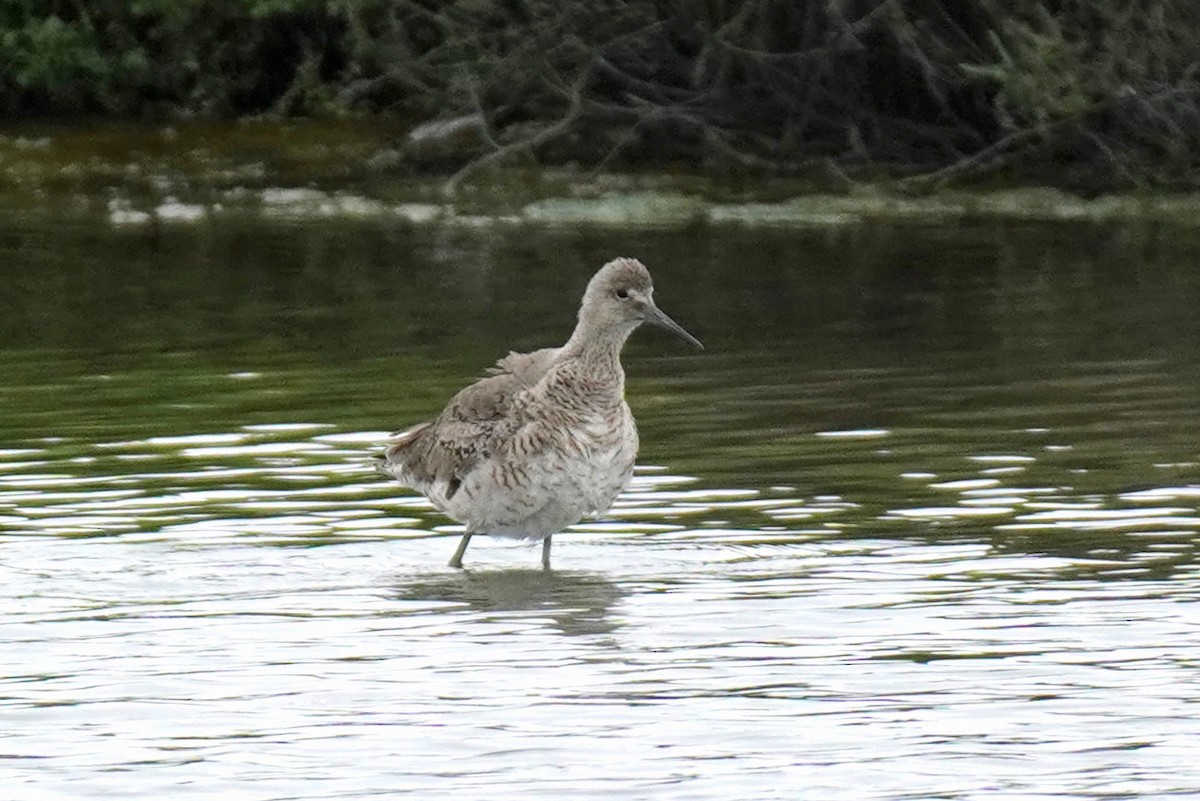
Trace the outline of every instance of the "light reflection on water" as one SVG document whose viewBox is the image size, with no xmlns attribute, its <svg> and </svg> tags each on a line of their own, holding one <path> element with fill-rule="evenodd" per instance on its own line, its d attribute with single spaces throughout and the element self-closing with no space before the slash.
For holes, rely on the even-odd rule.
<svg viewBox="0 0 1200 801">
<path fill-rule="evenodd" d="M 363 456 L 385 431 L 335 431 L 333 424 L 285 425 L 70 446 L 84 461 L 68 472 L 42 448 L 14 448 L 0 455 L 0 502 L 8 538 L 2 569 L 5 773 L 59 798 L 128 793 L 132 774 L 143 797 L 168 797 L 194 781 L 245 798 L 334 798 L 412 792 L 424 797 L 582 794 L 630 797 L 719 797 L 735 788 L 742 797 L 973 797 L 983 785 L 1021 797 L 1190 793 L 1200 780 L 1194 764 L 1197 642 L 1195 547 L 1197 487 L 1161 487 L 1084 499 L 1053 486 L 1026 486 L 1022 474 L 938 481 L 939 470 L 894 480 L 897 493 L 921 484 L 938 505 L 898 503 L 872 517 L 877 499 L 798 495 L 793 487 L 719 489 L 655 466 L 644 467 L 612 515 L 561 537 L 552 574 L 532 569 L 537 555 L 528 547 L 480 542 L 465 573 L 442 567 L 457 535 L 424 501 L 397 493 L 370 473 Z M 1105 540 L 1060 554 L 1022 546 L 1014 536 L 1058 531 L 1105 532 Z M 978 466 L 1033 465 L 1024 454 L 982 453 L 964 460 Z M 1155 561 L 1179 567 L 1170 582 L 1153 580 Z"/>
<path fill-rule="evenodd" d="M 215 796 L 239 799 L 413 797 L 424 798 L 1072 798 L 1200 796 L 1195 708 L 1200 701 L 1199 473 L 1200 381 L 1169 354 L 1102 362 L 1089 353 L 1045 371 L 991 350 L 921 349 L 931 363 L 873 363 L 890 341 L 829 327 L 814 354 L 781 314 L 772 329 L 789 359 L 766 360 L 752 342 L 732 339 L 731 311 L 706 306 L 696 322 L 726 334 L 726 351 L 684 360 L 651 337 L 630 346 L 630 397 L 642 427 L 644 463 L 613 513 L 556 539 L 554 572 L 537 571 L 537 548 L 483 539 L 472 544 L 466 572 L 445 568 L 458 530 L 423 501 L 375 477 L 366 458 L 387 430 L 429 412 L 481 364 L 467 359 L 391 357 L 248 350 L 195 335 L 195 351 L 92 353 L 81 346 L 7 351 L 5 436 L 0 453 L 0 784 L 23 799 Z M 1006 347 L 1070 350 L 1071 331 L 1022 326 L 1000 317 Z M 686 296 L 659 280 L 663 306 L 690 321 Z M 347 306 L 362 316 L 385 313 L 366 293 Z M 930 322 L 909 309 L 891 322 L 905 332 Z M 570 321 L 547 312 L 546 336 Z"/>
</svg>

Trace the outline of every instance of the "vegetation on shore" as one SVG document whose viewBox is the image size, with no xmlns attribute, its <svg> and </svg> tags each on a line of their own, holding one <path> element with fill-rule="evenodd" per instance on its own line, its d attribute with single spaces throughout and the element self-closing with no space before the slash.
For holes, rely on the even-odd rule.
<svg viewBox="0 0 1200 801">
<path fill-rule="evenodd" d="M 387 114 L 411 124 L 436 119 L 410 137 L 405 163 L 462 177 L 497 162 L 730 169 L 742 172 L 813 178 L 831 185 L 849 179 L 891 177 L 913 188 L 997 177 L 1093 189 L 1200 186 L 1200 4 L 1190 0 L 206 0 L 0 0 L 0 110 L 8 119 L 107 117 L 155 119 Z"/>
</svg>

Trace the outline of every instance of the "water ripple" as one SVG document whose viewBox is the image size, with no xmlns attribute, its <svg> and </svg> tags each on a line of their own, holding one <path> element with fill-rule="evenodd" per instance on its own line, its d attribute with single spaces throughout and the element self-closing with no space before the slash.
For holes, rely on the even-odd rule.
<svg viewBox="0 0 1200 801">
<path fill-rule="evenodd" d="M 0 484 L 0 782 L 12 798 L 434 799 L 620 798 L 625 799 L 1062 799 L 1198 797 L 1200 536 L 1200 376 L 1194 375 L 1197 272 L 1168 237 L 1121 250 L 1117 233 L 1091 230 L 1071 242 L 974 231 L 966 246 L 948 228 L 835 235 L 776 241 L 636 240 L 667 267 L 661 287 L 713 345 L 701 360 L 664 355 L 650 334 L 631 343 L 629 396 L 642 428 L 644 463 L 613 511 L 555 538 L 555 571 L 539 571 L 537 547 L 478 537 L 464 572 L 445 567 L 460 530 L 421 499 L 374 476 L 367 459 L 389 423 L 419 420 L 506 345 L 533 346 L 573 314 L 543 301 L 566 291 L 563 252 L 593 254 L 609 244 L 440 231 L 432 240 L 344 225 L 228 232 L 214 219 L 202 247 L 169 230 L 123 229 L 114 242 L 64 225 L 3 231 L 0 252 L 13 265 L 0 393 L 5 412 Z M 1094 275 L 1092 259 L 1117 248 L 1113 274 Z M 40 306 L 27 282 L 54 287 Z M 773 255 L 743 270 L 749 252 Z"/>
</svg>

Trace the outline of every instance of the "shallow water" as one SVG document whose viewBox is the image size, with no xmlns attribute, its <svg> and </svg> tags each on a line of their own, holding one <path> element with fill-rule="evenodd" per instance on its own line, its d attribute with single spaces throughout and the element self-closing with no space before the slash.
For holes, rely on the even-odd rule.
<svg viewBox="0 0 1200 801">
<path fill-rule="evenodd" d="M 415 798 L 898 799 L 1199 797 L 1200 541 L 1200 236 L 1187 229 L 1146 226 L 841 226 L 835 229 L 703 228 L 679 232 L 410 226 L 382 221 L 280 222 L 254 218 L 113 230 L 103 218 L 0 218 L 4 313 L 0 321 L 0 784 L 11 799 L 154 798 L 290 799 Z M 643 436 L 637 480 L 610 515 L 555 538 L 555 571 L 537 571 L 537 548 L 476 538 L 463 573 L 445 568 L 458 530 L 423 501 L 374 477 L 366 458 L 386 431 L 419 420 L 504 351 L 556 344 L 569 332 L 580 290 L 596 265 L 616 254 L 640 255 L 655 271 L 660 304 L 708 345 L 697 355 L 656 331 L 639 331 L 627 350 L 629 393 Z"/>
</svg>

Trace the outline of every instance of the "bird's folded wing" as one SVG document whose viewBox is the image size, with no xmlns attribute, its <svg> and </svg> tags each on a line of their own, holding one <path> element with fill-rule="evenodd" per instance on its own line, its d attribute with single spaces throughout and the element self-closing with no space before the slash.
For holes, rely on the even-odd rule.
<svg viewBox="0 0 1200 801">
<path fill-rule="evenodd" d="M 526 354 L 510 353 L 489 370 L 489 375 L 460 391 L 436 419 L 394 435 L 384 454 L 385 466 L 397 468 L 389 471 L 402 480 L 420 484 L 464 479 L 473 467 L 490 456 L 494 442 L 504 440 L 521 426 L 515 403 L 520 392 L 535 385 L 551 366 L 559 348 L 548 348 Z"/>
</svg>

